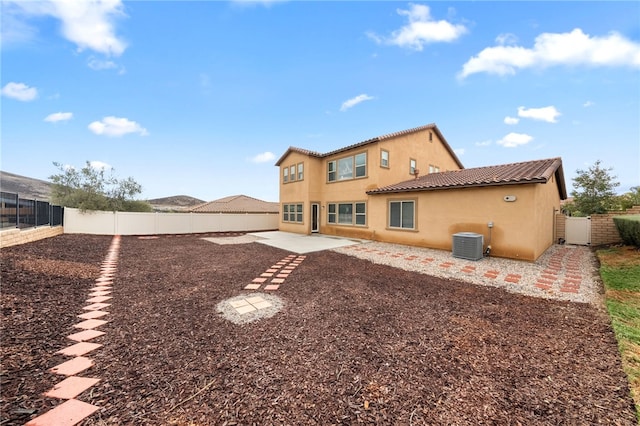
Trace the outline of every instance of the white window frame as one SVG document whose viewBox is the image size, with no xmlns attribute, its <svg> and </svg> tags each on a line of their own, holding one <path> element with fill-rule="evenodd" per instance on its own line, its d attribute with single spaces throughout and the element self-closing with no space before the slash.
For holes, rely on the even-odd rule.
<svg viewBox="0 0 640 426">
<path fill-rule="evenodd" d="M 289 179 L 288 180 L 289 167 L 284 167 L 283 170 L 283 183 L 288 183 Z"/>
<path fill-rule="evenodd" d="M 410 175 L 415 175 L 415 172 L 417 168 L 417 161 L 414 159 L 410 159 L 410 166 L 409 171 Z"/>
<path fill-rule="evenodd" d="M 380 165 L 381 167 L 385 168 L 389 168 L 389 151 L 382 149 L 381 148 Z M 385 155 L 386 153 L 386 157 Z"/>
<path fill-rule="evenodd" d="M 297 167 L 297 171 L 298 175 L 297 176 L 297 180 L 303 180 L 304 176 L 304 163 L 298 163 Z"/>
<path fill-rule="evenodd" d="M 366 202 L 336 202 L 327 204 L 327 223 L 335 225 L 348 226 L 366 226 L 367 221 L 366 214 Z M 346 208 L 348 205 L 350 213 L 347 221 L 347 212 L 341 212 L 341 207 Z"/>
<path fill-rule="evenodd" d="M 405 230 L 416 230 L 416 200 L 392 200 L 388 202 L 389 214 L 389 220 L 388 224 L 390 229 Z M 392 209 L 392 206 L 397 204 L 400 208 L 399 213 L 399 225 L 394 226 L 393 222 L 394 220 Z M 411 226 L 407 223 L 405 227 L 405 217 L 404 219 L 405 208 L 409 208 L 409 203 L 411 206 Z"/>
<path fill-rule="evenodd" d="M 367 175 L 367 151 L 333 160 L 327 161 L 327 182 L 332 182 L 365 178 Z"/>
<path fill-rule="evenodd" d="M 303 223 L 304 216 L 303 213 L 303 203 L 287 203 L 283 205 L 283 212 L 282 221 L 289 223 Z"/>
</svg>

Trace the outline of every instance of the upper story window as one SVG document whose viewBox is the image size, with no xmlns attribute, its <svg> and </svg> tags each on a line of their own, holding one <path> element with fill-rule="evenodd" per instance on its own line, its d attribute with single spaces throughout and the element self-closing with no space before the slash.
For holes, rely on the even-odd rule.
<svg viewBox="0 0 640 426">
<path fill-rule="evenodd" d="M 416 171 L 417 163 L 415 159 L 410 159 L 410 168 L 409 172 L 411 175 L 415 175 Z"/>
<path fill-rule="evenodd" d="M 327 164 L 327 178 L 329 182 L 358 178 L 366 176 L 366 152 L 335 160 L 329 161 Z"/>
<path fill-rule="evenodd" d="M 385 150 L 381 150 L 380 165 L 382 167 L 388 168 L 389 166 L 389 152 Z"/>
<path fill-rule="evenodd" d="M 299 181 L 303 180 L 304 176 L 304 163 L 300 163 L 296 164 L 282 168 L 282 182 L 285 183 Z"/>
<path fill-rule="evenodd" d="M 440 170 L 438 166 L 430 165 L 429 166 L 429 173 L 438 173 Z"/>
</svg>

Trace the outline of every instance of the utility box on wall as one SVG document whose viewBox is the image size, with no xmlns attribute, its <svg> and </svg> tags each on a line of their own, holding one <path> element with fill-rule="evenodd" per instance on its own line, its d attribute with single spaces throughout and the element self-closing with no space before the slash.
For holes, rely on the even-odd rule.
<svg viewBox="0 0 640 426">
<path fill-rule="evenodd" d="M 453 256 L 459 258 L 471 260 L 479 260 L 483 258 L 483 235 L 470 232 L 461 232 L 453 235 L 452 247 L 453 249 Z"/>
</svg>

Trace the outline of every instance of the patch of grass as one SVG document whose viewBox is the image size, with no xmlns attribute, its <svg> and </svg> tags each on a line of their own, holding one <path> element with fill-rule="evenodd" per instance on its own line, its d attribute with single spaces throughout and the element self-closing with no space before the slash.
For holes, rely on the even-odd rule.
<svg viewBox="0 0 640 426">
<path fill-rule="evenodd" d="M 624 267 L 615 267 L 601 266 L 600 273 L 603 280 L 607 285 L 607 289 L 618 290 L 625 290 L 633 292 L 640 292 L 640 266 Z"/>
<path fill-rule="evenodd" d="M 601 263 L 600 273 L 605 285 L 605 301 L 617 339 L 623 366 L 629 380 L 632 396 L 635 402 L 636 416 L 640 425 L 640 269 L 640 253 L 634 247 L 614 247 L 600 250 L 596 253 Z"/>
</svg>

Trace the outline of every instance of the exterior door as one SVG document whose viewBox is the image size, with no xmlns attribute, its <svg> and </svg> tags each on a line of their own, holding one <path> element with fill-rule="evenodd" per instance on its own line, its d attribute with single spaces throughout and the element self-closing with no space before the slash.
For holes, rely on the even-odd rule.
<svg viewBox="0 0 640 426">
<path fill-rule="evenodd" d="M 319 232 L 320 212 L 319 204 L 315 203 L 312 203 L 311 206 L 311 232 L 313 233 L 317 233 Z"/>
</svg>

